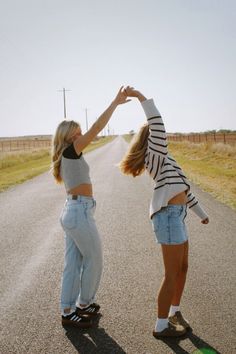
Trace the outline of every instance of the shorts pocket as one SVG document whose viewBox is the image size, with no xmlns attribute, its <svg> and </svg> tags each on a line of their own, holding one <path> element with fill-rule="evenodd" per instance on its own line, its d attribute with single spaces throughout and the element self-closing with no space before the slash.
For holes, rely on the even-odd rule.
<svg viewBox="0 0 236 354">
<path fill-rule="evenodd" d="M 60 221 L 63 228 L 64 229 L 70 230 L 75 228 L 77 225 L 77 213 L 78 213 L 77 209 L 73 208 L 69 209 L 70 208 L 66 208 L 64 209 L 63 209 L 60 217 Z"/>
<path fill-rule="evenodd" d="M 153 216 L 152 221 L 152 227 L 155 234 L 156 242 L 161 243 L 165 243 L 163 244 L 169 243 L 169 238 L 170 238 L 169 234 L 168 215 L 165 214 L 167 213 L 164 213 L 160 212 L 162 213 L 157 213 Z"/>
</svg>

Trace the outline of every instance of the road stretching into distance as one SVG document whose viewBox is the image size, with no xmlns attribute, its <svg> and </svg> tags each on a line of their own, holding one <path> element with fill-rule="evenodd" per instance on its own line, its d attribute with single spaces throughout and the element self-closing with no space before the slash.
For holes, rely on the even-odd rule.
<svg viewBox="0 0 236 354">
<path fill-rule="evenodd" d="M 193 186 L 193 190 L 210 217 L 210 225 L 202 225 L 195 214 L 189 210 L 187 221 L 190 238 L 190 261 L 188 277 L 181 308 L 183 313 L 193 326 L 193 331 L 181 339 L 156 340 L 151 334 L 156 320 L 156 296 L 163 274 L 163 268 L 160 247 L 156 244 L 148 214 L 149 203 L 154 182 L 146 175 L 136 178 L 123 176 L 116 165 L 120 160 L 128 146 L 121 136 L 110 143 L 86 155 L 94 187 L 94 195 L 97 201 L 96 219 L 99 230 L 103 238 L 104 252 L 104 271 L 101 284 L 97 295 L 97 301 L 101 306 L 102 315 L 94 328 L 86 330 L 62 328 L 59 305 L 61 275 L 63 267 L 63 250 L 64 244 L 63 233 L 59 221 L 59 217 L 65 198 L 65 192 L 62 186 L 57 186 L 48 172 L 0 194 L 0 282 L 0 354 L 20 353 L 40 354 L 71 354 L 75 353 L 88 354 L 102 353 L 113 354 L 153 354 L 192 353 L 198 349 L 211 348 L 213 353 L 234 354 L 236 349 L 235 311 L 236 307 L 235 284 L 236 212 L 217 201 L 210 195 Z"/>
</svg>

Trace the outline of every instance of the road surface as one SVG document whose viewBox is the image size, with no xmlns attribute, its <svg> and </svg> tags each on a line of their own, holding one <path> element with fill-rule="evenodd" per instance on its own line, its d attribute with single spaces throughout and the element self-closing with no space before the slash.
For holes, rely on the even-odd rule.
<svg viewBox="0 0 236 354">
<path fill-rule="evenodd" d="M 104 271 L 97 298 L 101 306 L 102 315 L 94 328 L 88 330 L 66 329 L 61 326 L 59 304 L 61 274 L 63 267 L 63 233 L 58 220 L 65 197 L 65 193 L 62 187 L 55 184 L 50 174 L 46 173 L 0 194 L 1 211 L 0 216 L 0 267 L 1 271 L 0 302 L 1 313 L 0 324 L 0 354 L 20 353 L 71 354 L 75 353 L 90 354 L 96 353 L 123 354 L 218 353 L 231 354 L 236 353 L 235 326 L 235 285 L 236 213 L 196 187 L 192 187 L 212 220 L 209 225 L 202 225 L 197 217 L 190 211 L 188 215 L 187 223 L 190 235 L 190 263 L 187 283 L 181 306 L 182 311 L 193 327 L 193 331 L 181 339 L 158 341 L 151 335 L 156 318 L 156 294 L 163 275 L 162 259 L 159 246 L 155 243 L 152 229 L 148 216 L 149 201 L 152 193 L 152 181 L 148 176 L 144 175 L 135 179 L 121 175 L 116 165 L 120 160 L 127 148 L 127 144 L 121 136 L 112 142 L 86 155 L 87 160 L 91 167 L 91 175 L 94 185 L 94 194 L 97 201 L 96 221 L 103 239 L 104 251 Z M 196 350 L 206 348 L 213 350 L 206 352 Z"/>
</svg>

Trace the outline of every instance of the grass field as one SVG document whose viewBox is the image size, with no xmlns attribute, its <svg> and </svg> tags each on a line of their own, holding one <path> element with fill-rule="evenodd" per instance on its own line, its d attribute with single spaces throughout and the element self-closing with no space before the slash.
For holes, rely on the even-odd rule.
<svg viewBox="0 0 236 354">
<path fill-rule="evenodd" d="M 225 145 L 221 143 L 217 144 L 207 144 L 205 143 L 197 144 L 185 142 L 171 142 L 169 145 L 169 150 L 174 157 L 183 169 L 190 180 L 201 187 L 201 189 L 210 193 L 216 198 L 222 202 L 236 209 L 236 146 Z"/>
<path fill-rule="evenodd" d="M 234 209 L 236 209 L 236 145 L 229 145 L 221 143 L 216 144 L 181 142 L 169 142 L 169 151 L 183 169 L 190 181 L 200 186 L 202 190 L 207 191 L 220 201 L 230 206 Z M 123 136 L 127 142 L 131 141 L 132 137 L 128 135 Z"/>
<path fill-rule="evenodd" d="M 11 186 L 24 182 L 24 181 L 42 173 L 49 170 L 51 161 L 51 155 L 50 150 L 46 149 L 41 150 L 37 150 L 28 152 L 5 154 L 0 155 L 0 192 L 4 191 Z M 84 151 L 84 153 L 88 152 L 101 146 L 111 141 L 114 137 L 105 137 L 91 143 Z"/>
</svg>

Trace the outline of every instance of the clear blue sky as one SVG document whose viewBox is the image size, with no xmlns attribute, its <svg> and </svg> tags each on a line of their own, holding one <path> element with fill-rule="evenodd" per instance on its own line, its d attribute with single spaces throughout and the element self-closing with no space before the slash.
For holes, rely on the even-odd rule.
<svg viewBox="0 0 236 354">
<path fill-rule="evenodd" d="M 168 132 L 185 132 L 224 128 L 236 129 L 236 0 L 98 0 L 7 0 L 0 3 L 0 69 L 1 73 L 0 120 L 0 136 L 12 136 L 36 134 L 53 134 L 58 123 L 63 119 L 63 106 L 62 93 L 57 91 L 64 87 L 70 90 L 67 94 L 67 113 L 69 118 L 79 121 L 85 130 L 85 107 L 88 107 L 88 117 L 91 125 L 113 98 L 120 86 L 130 84 L 143 92 L 148 97 L 153 97 L 163 116 Z M 132 129 L 137 130 L 144 120 L 144 114 L 138 102 L 133 102 L 118 108 L 110 122 L 111 130 L 118 134 L 125 133 Z"/>
</svg>

